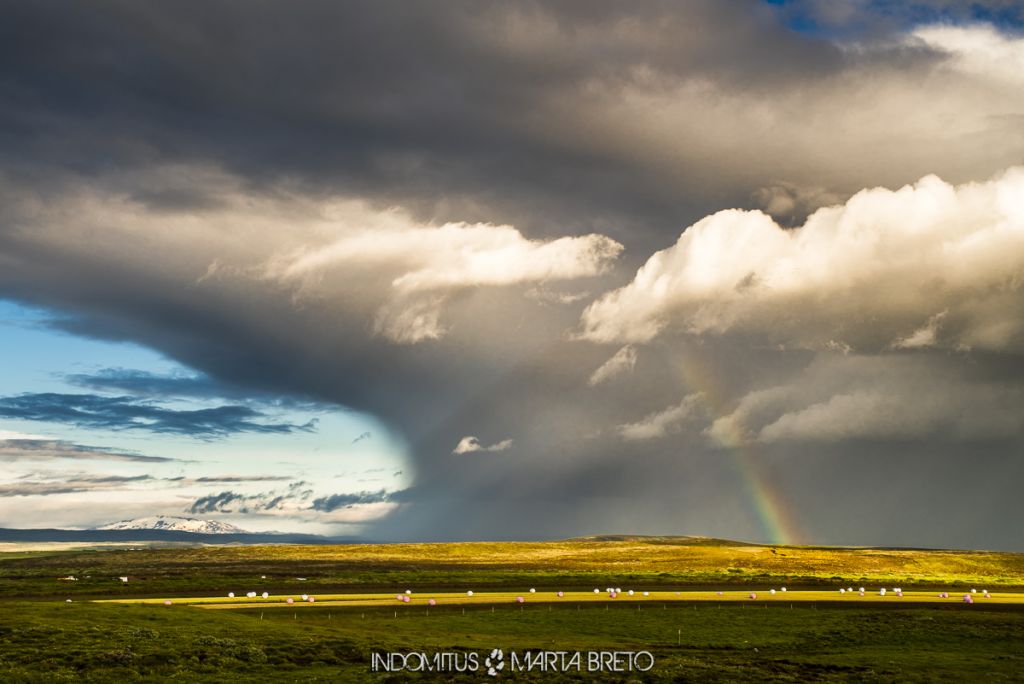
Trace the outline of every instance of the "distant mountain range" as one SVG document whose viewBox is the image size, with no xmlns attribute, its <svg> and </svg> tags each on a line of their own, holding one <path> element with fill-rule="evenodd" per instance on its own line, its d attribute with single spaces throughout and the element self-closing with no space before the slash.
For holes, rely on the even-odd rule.
<svg viewBox="0 0 1024 684">
<path fill-rule="evenodd" d="M 201 534 L 252 534 L 247 531 L 230 524 L 218 521 L 183 517 L 156 515 L 115 522 L 95 528 L 97 530 L 168 530 Z"/>
<path fill-rule="evenodd" d="M 257 533 L 247 531 L 230 524 L 217 521 L 182 517 L 156 515 L 116 522 L 85 530 L 47 529 L 24 529 L 0 528 L 0 542 L 180 542 L 210 544 L 329 544 L 364 543 L 363 539 L 351 537 L 328 537 L 310 534 L 265 532 Z"/>
</svg>

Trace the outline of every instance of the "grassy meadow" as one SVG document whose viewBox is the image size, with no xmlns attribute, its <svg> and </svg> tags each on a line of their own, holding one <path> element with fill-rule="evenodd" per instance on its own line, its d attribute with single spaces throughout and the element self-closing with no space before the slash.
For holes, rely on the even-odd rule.
<svg viewBox="0 0 1024 684">
<path fill-rule="evenodd" d="M 1007 553 L 765 546 L 685 538 L 625 538 L 541 543 L 414 544 L 333 546 L 117 547 L 15 550 L 0 554 L 0 682 L 89 681 L 391 681 L 432 678 L 425 674 L 370 672 L 373 651 L 606 650 L 649 650 L 657 661 L 651 672 L 608 675 L 614 681 L 1024 681 L 1024 609 L 1007 601 L 1024 586 L 1024 555 Z M 906 598 L 839 597 L 837 587 L 903 587 Z M 946 602 L 933 601 L 934 591 L 964 592 L 970 587 L 992 591 L 993 599 L 965 605 L 954 596 Z M 523 681 L 589 681 L 594 675 L 515 672 L 503 676 Z M 228 590 L 242 596 L 249 590 L 272 594 L 266 605 L 245 600 L 222 611 Z M 637 590 L 632 600 L 612 600 L 591 590 L 613 586 Z M 283 605 L 282 595 L 317 595 L 317 604 Z M 480 673 L 434 677 L 454 681 L 480 680 Z M 394 601 L 407 588 L 414 592 L 411 605 Z M 769 597 L 767 589 L 784 585 L 790 592 Z M 464 597 L 467 587 L 478 592 L 475 602 Z M 438 596 L 438 606 L 425 606 L 427 596 Z M 753 590 L 758 601 L 743 600 Z"/>
<path fill-rule="evenodd" d="M 50 597 L 54 595 L 108 597 L 143 595 L 205 595 L 260 588 L 274 593 L 394 592 L 397 588 L 462 591 L 470 587 L 482 590 L 537 588 L 583 590 L 630 582 L 635 588 L 702 587 L 757 587 L 775 583 L 808 588 L 870 583 L 915 588 L 964 588 L 972 585 L 1024 589 L 1024 554 L 970 551 L 765 546 L 696 538 L 628 538 L 624 539 L 533 542 L 316 546 L 260 546 L 126 547 L 18 552 L 9 557 L 0 550 L 0 597 Z M 118 576 L 130 576 L 128 584 L 120 583 Z M 75 576 L 77 581 L 58 581 L 65 576 Z"/>
</svg>

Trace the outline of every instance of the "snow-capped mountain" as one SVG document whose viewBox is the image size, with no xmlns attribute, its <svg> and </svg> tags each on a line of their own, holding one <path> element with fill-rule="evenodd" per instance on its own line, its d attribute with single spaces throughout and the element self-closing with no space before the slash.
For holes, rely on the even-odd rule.
<svg viewBox="0 0 1024 684">
<path fill-rule="evenodd" d="M 167 530 L 205 534 L 248 534 L 248 532 L 233 525 L 223 522 L 183 517 L 157 515 L 125 520 L 97 527 L 96 530 Z"/>
</svg>

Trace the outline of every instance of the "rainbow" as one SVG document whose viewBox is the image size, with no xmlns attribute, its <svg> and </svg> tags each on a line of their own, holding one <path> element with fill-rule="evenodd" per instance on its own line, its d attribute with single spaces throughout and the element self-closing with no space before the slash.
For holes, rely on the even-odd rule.
<svg viewBox="0 0 1024 684">
<path fill-rule="evenodd" d="M 799 527 L 788 510 L 787 503 L 762 470 L 762 459 L 757 446 L 739 425 L 726 421 L 719 424 L 727 434 L 719 436 L 727 446 L 726 451 L 740 480 L 745 498 L 751 506 L 751 512 L 758 521 L 765 542 L 784 544 L 798 543 L 804 538 Z M 730 415 L 726 394 L 708 371 L 710 364 L 688 354 L 680 365 L 681 374 L 690 391 L 699 394 L 712 415 L 712 420 Z"/>
</svg>

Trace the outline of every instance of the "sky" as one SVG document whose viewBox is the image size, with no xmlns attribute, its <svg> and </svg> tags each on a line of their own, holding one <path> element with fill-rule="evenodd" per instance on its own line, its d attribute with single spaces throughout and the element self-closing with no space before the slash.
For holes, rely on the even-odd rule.
<svg viewBox="0 0 1024 684">
<path fill-rule="evenodd" d="M 1018 2 L 842 0 L 509 3 L 505 2 L 106 2 L 86 8 L 47 1 L 4 4 L 0 38 L 0 504 L 0 526 L 82 528 L 156 513 L 217 519 L 254 531 L 296 531 L 384 540 L 546 539 L 598 534 L 688 534 L 777 543 L 1023 549 L 1024 471 L 1024 10 Z"/>
</svg>

